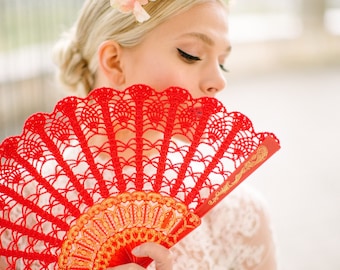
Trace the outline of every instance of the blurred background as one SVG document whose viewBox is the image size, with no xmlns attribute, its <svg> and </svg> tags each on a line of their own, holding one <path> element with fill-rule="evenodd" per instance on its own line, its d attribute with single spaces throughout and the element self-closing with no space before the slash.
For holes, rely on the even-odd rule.
<svg viewBox="0 0 340 270">
<path fill-rule="evenodd" d="M 230 18 L 230 32 L 233 48 L 227 67 L 230 71 L 227 75 L 228 87 L 219 97 L 230 111 L 241 111 L 251 119 L 257 131 L 270 131 L 275 133 L 281 141 L 282 149 L 252 175 L 247 182 L 257 187 L 268 201 L 278 245 L 278 256 L 281 270 L 301 270 L 340 269 L 340 176 L 339 172 L 340 138 L 340 0 L 287 0 L 283 1 L 263 0 L 233 0 Z M 0 0 L 0 142 L 7 136 L 20 134 L 25 120 L 30 115 L 39 111 L 51 112 L 55 102 L 66 94 L 57 89 L 54 79 L 54 67 L 51 58 L 51 49 L 63 30 L 68 28 L 74 20 L 83 0 Z"/>
</svg>

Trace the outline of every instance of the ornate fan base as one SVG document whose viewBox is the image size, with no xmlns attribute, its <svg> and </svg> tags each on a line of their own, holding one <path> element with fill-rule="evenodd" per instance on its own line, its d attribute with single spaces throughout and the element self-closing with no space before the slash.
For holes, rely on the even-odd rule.
<svg viewBox="0 0 340 270">
<path fill-rule="evenodd" d="M 200 218 L 196 215 L 188 211 L 187 206 L 170 197 L 165 196 L 152 192 L 137 191 L 132 193 L 125 192 L 114 197 L 110 197 L 99 203 L 93 206 L 84 214 L 77 219 L 76 224 L 71 227 L 63 244 L 58 263 L 60 269 L 104 269 L 126 263 L 133 262 L 139 263 L 140 265 L 147 266 L 151 261 L 146 258 L 135 258 L 131 253 L 132 249 L 142 243 L 147 242 L 156 242 L 168 247 L 172 246 L 200 224 Z"/>
</svg>

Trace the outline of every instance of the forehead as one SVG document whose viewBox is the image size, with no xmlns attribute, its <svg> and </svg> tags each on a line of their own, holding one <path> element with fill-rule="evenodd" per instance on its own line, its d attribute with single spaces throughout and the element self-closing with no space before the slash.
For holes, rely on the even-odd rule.
<svg viewBox="0 0 340 270">
<path fill-rule="evenodd" d="M 208 2 L 196 5 L 188 10 L 169 18 L 169 19 L 158 26 L 151 32 L 160 38 L 173 38 L 177 39 L 182 38 L 199 38 L 207 42 L 211 41 L 217 42 L 222 41 L 228 43 L 228 14 L 226 8 L 221 4 L 217 2 Z M 191 33 L 197 33 L 195 34 L 189 34 Z"/>
</svg>

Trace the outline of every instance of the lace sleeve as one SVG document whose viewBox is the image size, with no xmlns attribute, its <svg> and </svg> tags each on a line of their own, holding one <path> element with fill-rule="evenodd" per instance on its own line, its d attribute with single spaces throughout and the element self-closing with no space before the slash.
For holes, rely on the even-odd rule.
<svg viewBox="0 0 340 270">
<path fill-rule="evenodd" d="M 256 192 L 246 185 L 241 185 L 204 217 L 201 226 L 185 238 L 172 248 L 175 261 L 174 269 L 192 269 L 235 270 L 276 270 L 276 258 L 275 249 L 272 232 L 267 211 L 263 200 Z"/>
</svg>

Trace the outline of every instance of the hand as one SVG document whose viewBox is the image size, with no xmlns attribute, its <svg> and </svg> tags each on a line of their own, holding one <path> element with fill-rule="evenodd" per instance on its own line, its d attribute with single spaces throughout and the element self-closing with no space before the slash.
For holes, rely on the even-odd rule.
<svg viewBox="0 0 340 270">
<path fill-rule="evenodd" d="M 166 248 L 159 244 L 149 242 L 151 243 L 144 243 L 137 247 L 132 250 L 133 255 L 137 257 L 149 257 L 155 261 L 156 269 L 159 270 L 172 270 L 172 259 L 171 252 Z M 106 269 L 108 270 L 144 270 L 146 269 L 142 267 L 137 264 L 132 263 L 128 263 L 130 264 L 127 264 L 111 268 Z"/>
</svg>

